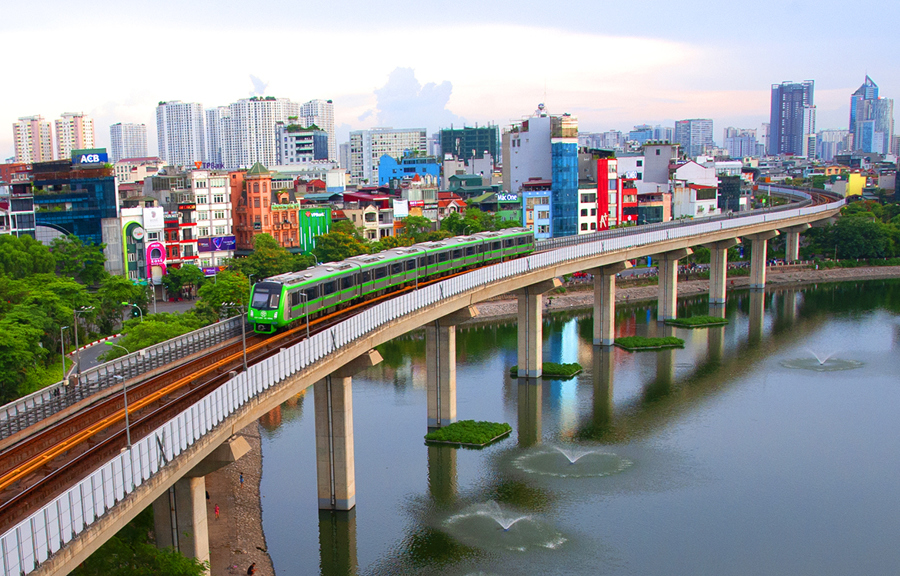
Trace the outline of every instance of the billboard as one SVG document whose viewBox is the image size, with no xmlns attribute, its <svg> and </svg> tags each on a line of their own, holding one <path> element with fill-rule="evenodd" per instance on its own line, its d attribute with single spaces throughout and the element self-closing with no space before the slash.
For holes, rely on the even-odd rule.
<svg viewBox="0 0 900 576">
<path fill-rule="evenodd" d="M 162 207 L 143 208 L 143 222 L 144 228 L 151 230 L 158 230 L 164 228 L 164 212 Z"/>
<path fill-rule="evenodd" d="M 409 201 L 405 200 L 395 199 L 392 200 L 393 206 L 394 218 L 397 219 L 402 218 L 406 218 L 409 214 Z"/>
<path fill-rule="evenodd" d="M 219 236 L 221 237 L 199 238 L 198 241 L 198 252 L 209 252 L 225 250 L 234 250 L 236 245 L 235 236 Z"/>
<path fill-rule="evenodd" d="M 105 148 L 97 148 L 93 149 L 81 149 L 73 150 L 71 154 L 72 164 L 79 167 L 89 168 L 92 167 L 99 167 L 108 162 L 108 156 Z"/>
<path fill-rule="evenodd" d="M 303 209 L 299 211 L 299 234 L 300 245 L 302 252 L 307 253 L 315 248 L 315 237 L 320 235 L 327 234 L 330 230 L 332 220 L 331 213 L 331 207 L 325 206 L 320 206 L 315 208 Z"/>
</svg>

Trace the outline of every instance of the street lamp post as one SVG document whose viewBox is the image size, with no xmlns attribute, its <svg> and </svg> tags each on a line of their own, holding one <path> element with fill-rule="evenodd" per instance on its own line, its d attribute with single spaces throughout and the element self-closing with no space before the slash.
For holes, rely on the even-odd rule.
<svg viewBox="0 0 900 576">
<path fill-rule="evenodd" d="M 244 370 L 246 371 L 248 367 L 247 363 L 246 346 L 246 326 L 247 318 L 242 304 L 231 302 L 222 304 L 222 306 L 237 306 L 242 317 L 240 322 L 242 331 L 243 365 Z"/>
<path fill-rule="evenodd" d="M 137 309 L 139 311 L 140 317 L 140 321 L 142 324 L 143 318 L 142 311 L 140 307 L 138 305 L 131 303 L 126 302 L 122 302 L 121 305 L 124 306 L 130 306 Z"/>
<path fill-rule="evenodd" d="M 308 305 L 308 298 L 307 294 L 302 291 L 298 292 L 298 294 L 303 299 L 304 303 L 304 311 L 306 330 L 306 334 L 308 340 L 310 335 L 309 332 L 309 328 Z"/>
<path fill-rule="evenodd" d="M 252 281 L 252 277 L 256 275 L 254 274 L 249 274 L 248 277 L 248 282 L 251 289 L 253 285 Z"/>
<path fill-rule="evenodd" d="M 80 380 L 80 352 L 78 344 L 78 314 L 93 310 L 94 307 L 90 306 L 83 306 L 80 308 L 74 310 L 74 324 L 75 338 L 76 360 L 76 378 Z"/>
<path fill-rule="evenodd" d="M 62 366 L 62 379 L 61 381 L 65 383 L 66 379 L 66 368 L 65 357 L 64 334 L 64 330 L 70 326 L 62 326 L 60 329 L 60 339 Z"/>
<path fill-rule="evenodd" d="M 125 417 L 126 438 L 127 444 L 127 449 L 131 450 L 132 446 L 131 442 L 130 431 L 129 415 L 127 399 L 127 388 L 125 378 L 119 375 L 114 374 L 113 377 L 118 379 L 122 381 L 123 390 L 123 394 Z"/>
</svg>

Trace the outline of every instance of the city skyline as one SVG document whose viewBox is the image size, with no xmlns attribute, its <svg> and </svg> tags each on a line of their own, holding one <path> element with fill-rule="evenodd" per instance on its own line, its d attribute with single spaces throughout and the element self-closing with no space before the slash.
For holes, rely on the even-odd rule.
<svg viewBox="0 0 900 576">
<path fill-rule="evenodd" d="M 89 75 L 75 65 L 55 70 L 59 82 L 75 89 L 9 91 L 0 97 L 0 122 L 10 126 L 19 117 L 39 114 L 51 119 L 68 110 L 82 110 L 95 120 L 99 146 L 108 146 L 108 127 L 120 121 L 154 125 L 157 101 L 201 102 L 206 110 L 258 93 L 299 101 L 333 99 L 338 143 L 347 142 L 350 131 L 381 126 L 408 128 L 425 126 L 430 134 L 443 127 L 493 123 L 503 126 L 531 113 L 542 101 L 550 112 L 577 115 L 582 131 L 629 130 L 640 123 L 669 125 L 686 118 L 713 118 L 715 141 L 721 144 L 721 131 L 726 125 L 752 129 L 769 120 L 769 86 L 791 79 L 811 79 L 815 81 L 818 129 L 848 129 L 849 98 L 867 73 L 877 81 L 885 98 L 900 93 L 900 67 L 887 51 L 869 53 L 864 63 L 835 48 L 830 39 L 845 27 L 836 1 L 809 6 L 765 1 L 718 16 L 696 4 L 672 6 L 660 1 L 641 14 L 657 14 L 624 30 L 597 22 L 594 2 L 570 0 L 546 16 L 531 7 L 501 1 L 488 6 L 463 3 L 452 13 L 396 1 L 378 8 L 346 1 L 316 21 L 322 28 L 303 32 L 323 53 L 321 66 L 307 58 L 302 75 L 287 72 L 292 56 L 273 53 L 264 59 L 240 46 L 211 41 L 229 30 L 239 31 L 249 45 L 263 44 L 285 32 L 305 8 L 263 1 L 257 12 L 276 24 L 248 23 L 237 6 L 190 2 L 197 20 L 189 25 L 147 24 L 132 16 L 146 4 L 123 6 L 103 0 L 86 13 L 73 13 L 67 4 L 51 0 L 46 10 L 27 5 L 14 6 L 0 28 L 0 53 L 11 54 L 37 32 L 52 32 L 78 24 L 88 37 L 102 38 L 125 26 L 137 37 L 154 37 L 154 42 L 126 44 L 96 57 L 105 64 Z M 400 33 L 423 38 L 454 38 L 457 47 L 443 57 L 424 49 L 389 52 L 379 36 Z M 45 83 L 41 71 L 55 62 L 59 51 L 51 45 L 34 48 L 18 77 L 22 85 L 39 87 Z M 754 23 L 754 50 L 730 48 L 728 23 L 744 18 Z M 181 53 L 205 56 L 181 65 L 148 65 L 160 61 L 159 48 L 176 41 Z M 604 22 L 631 22 L 638 14 L 632 5 L 603 5 Z M 809 9 L 822 17 L 813 38 L 797 38 L 795 23 Z M 126 69 L 141 61 L 148 64 L 146 82 L 131 76 L 127 82 L 102 70 Z M 0 130 L 0 156 L 13 155 L 11 130 Z M 154 15 L 172 9 L 185 14 L 185 7 L 166 0 L 153 6 Z M 868 2 L 887 19 L 899 9 Z M 402 27 L 386 14 L 410 9 Z M 686 40 L 681 30 L 688 24 L 704 31 Z M 148 151 L 157 150 L 156 134 L 148 133 Z M 369 58 L 359 59 L 358 46 L 367 46 Z M 568 46 L 571 58 L 560 58 L 560 46 Z M 477 7 L 475 25 L 465 7 Z M 211 59 L 209 45 L 219 46 Z"/>
</svg>

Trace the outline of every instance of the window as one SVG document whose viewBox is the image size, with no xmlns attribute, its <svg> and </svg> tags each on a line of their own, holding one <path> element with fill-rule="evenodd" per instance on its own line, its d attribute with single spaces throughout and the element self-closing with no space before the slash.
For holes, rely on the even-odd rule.
<svg viewBox="0 0 900 576">
<path fill-rule="evenodd" d="M 315 300 L 318 296 L 318 286 L 314 286 L 306 289 L 304 292 L 306 295 L 308 301 Z"/>
<path fill-rule="evenodd" d="M 301 291 L 297 290 L 295 291 L 290 293 L 290 306 L 292 307 L 296 307 L 300 302 L 300 292 Z"/>
<path fill-rule="evenodd" d="M 496 241 L 491 243 L 491 250 L 495 251 L 501 249 L 501 243 L 500 241 Z"/>
<path fill-rule="evenodd" d="M 452 257 L 454 260 L 462 257 L 462 251 L 461 249 L 457 249 L 452 251 Z"/>
<path fill-rule="evenodd" d="M 353 275 L 349 275 L 341 278 L 341 289 L 346 290 L 351 288 L 355 285 Z"/>
<path fill-rule="evenodd" d="M 595 222 L 591 222 L 590 229 L 592 230 L 596 230 L 597 228 L 597 223 Z"/>
<path fill-rule="evenodd" d="M 208 220 L 209 218 L 209 212 L 207 211 L 198 211 L 198 214 L 197 219 L 200 220 Z"/>
<path fill-rule="evenodd" d="M 435 264 L 435 256 L 432 254 L 427 257 L 427 265 L 431 265 Z"/>
<path fill-rule="evenodd" d="M 386 265 L 378 268 L 377 267 L 374 271 L 374 278 L 377 280 L 385 278 L 387 275 L 387 269 Z"/>
<path fill-rule="evenodd" d="M 200 237 L 204 237 L 209 236 L 209 228 L 207 227 L 199 227 L 198 230 L 198 234 Z"/>
<path fill-rule="evenodd" d="M 438 254 L 438 262 L 447 262 L 449 259 L 449 251 L 445 251 Z"/>
<path fill-rule="evenodd" d="M 213 202 L 216 203 L 225 203 L 224 194 L 214 194 L 213 198 Z M 199 203 L 199 198 L 198 201 Z"/>
<path fill-rule="evenodd" d="M 207 196 L 205 195 L 197 195 L 196 200 L 197 204 L 207 204 Z"/>
<path fill-rule="evenodd" d="M 587 223 L 581 223 L 581 228 L 579 228 L 583 231 L 587 231 L 588 230 L 588 226 Z"/>
<path fill-rule="evenodd" d="M 586 209 L 581 209 L 581 216 L 587 216 L 588 214 L 588 210 Z"/>
<path fill-rule="evenodd" d="M 638 180 L 642 180 L 642 172 L 637 172 L 637 178 Z"/>
<path fill-rule="evenodd" d="M 415 270 L 416 266 L 416 261 L 415 259 L 411 259 L 406 261 L 406 271 L 411 271 Z"/>
<path fill-rule="evenodd" d="M 258 198 L 254 198 L 254 207 L 256 208 L 260 208 L 260 199 Z"/>
<path fill-rule="evenodd" d="M 361 279 L 361 283 L 367 283 L 371 281 L 372 275 L 372 274 L 370 270 L 365 270 L 367 271 L 363 271 L 360 275 Z"/>
<path fill-rule="evenodd" d="M 402 273 L 403 271 L 403 264 L 402 262 L 399 262 L 391 264 L 390 269 L 392 275 Z"/>
<path fill-rule="evenodd" d="M 660 154 L 660 149 L 655 149 L 657 150 L 655 152 L 658 157 Z"/>
<path fill-rule="evenodd" d="M 643 165 L 643 161 L 641 160 L 637 160 L 636 165 L 638 167 L 642 167 Z"/>
<path fill-rule="evenodd" d="M 215 228 L 214 226 L 214 231 L 215 235 L 220 236 L 224 235 L 226 232 L 226 227 L 224 226 L 216 226 Z"/>
<path fill-rule="evenodd" d="M 225 211 L 218 210 L 220 211 L 215 211 L 214 214 L 213 218 L 217 220 L 220 220 L 225 219 Z"/>
<path fill-rule="evenodd" d="M 336 291 L 336 281 L 331 281 L 325 283 L 322 287 L 323 292 L 323 296 L 326 296 L 332 294 Z"/>
<path fill-rule="evenodd" d="M 592 216 L 596 216 L 597 214 L 597 210 L 596 208 L 592 208 L 590 211 L 590 215 Z"/>
<path fill-rule="evenodd" d="M 527 244 L 528 242 L 528 238 L 524 236 L 520 236 L 522 237 L 519 237 L 517 242 L 519 246 Z"/>
<path fill-rule="evenodd" d="M 475 247 L 473 246 L 469 246 L 465 248 L 465 253 L 467 257 L 469 256 L 473 256 L 475 253 Z"/>
<path fill-rule="evenodd" d="M 159 238 L 159 233 L 157 232 L 150 232 L 146 235 L 148 240 L 157 241 Z"/>
<path fill-rule="evenodd" d="M 504 248 L 508 248 L 514 246 L 515 244 L 514 240 L 512 239 L 504 239 L 503 244 Z"/>
</svg>

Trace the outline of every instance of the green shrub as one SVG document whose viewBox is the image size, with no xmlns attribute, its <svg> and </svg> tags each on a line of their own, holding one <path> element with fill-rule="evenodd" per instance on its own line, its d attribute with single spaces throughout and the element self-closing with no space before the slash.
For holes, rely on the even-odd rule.
<svg viewBox="0 0 900 576">
<path fill-rule="evenodd" d="M 565 363 L 561 364 L 557 363 L 546 362 L 542 364 L 542 372 L 543 376 L 567 378 L 573 377 L 582 371 L 582 366 L 577 363 Z M 517 377 L 518 373 L 518 368 L 517 365 L 510 368 L 510 377 Z"/>
<path fill-rule="evenodd" d="M 665 348 L 684 348 L 684 340 L 676 337 L 653 337 L 630 336 L 615 339 L 615 345 L 628 350 L 654 349 Z"/>
<path fill-rule="evenodd" d="M 473 420 L 462 420 L 424 435 L 426 441 L 478 445 L 484 445 L 501 436 L 507 434 L 511 431 L 511 427 L 508 423 L 477 422 Z"/>
<path fill-rule="evenodd" d="M 689 328 L 693 328 L 711 326 L 716 326 L 728 324 L 729 320 L 719 317 L 706 315 L 708 316 L 696 316 L 685 318 L 672 319 L 664 321 L 666 324 Z"/>
</svg>

